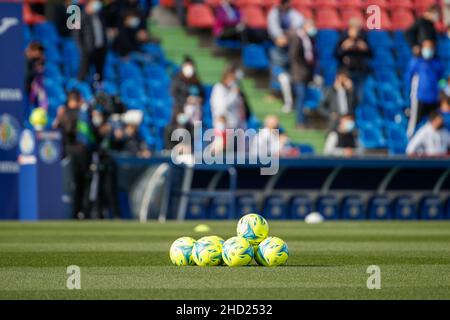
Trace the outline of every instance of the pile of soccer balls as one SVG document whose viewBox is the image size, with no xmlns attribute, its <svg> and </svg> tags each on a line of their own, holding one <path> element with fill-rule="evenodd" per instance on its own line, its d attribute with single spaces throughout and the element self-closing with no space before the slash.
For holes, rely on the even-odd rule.
<svg viewBox="0 0 450 320">
<path fill-rule="evenodd" d="M 266 220 L 261 216 L 257 214 L 248 214 L 240 219 L 237 226 L 237 236 L 231 238 L 225 241 L 221 238 L 217 236 L 209 236 L 201 238 L 197 241 L 190 237 L 183 237 L 175 240 L 170 249 L 170 258 L 173 264 L 180 266 L 196 265 L 201 266 L 216 266 L 224 264 L 231 266 L 245 266 L 250 264 L 254 258 L 259 265 L 266 266 L 277 266 L 285 264 L 289 255 L 288 248 L 285 242 L 281 239 L 277 237 L 268 237 L 269 230 L 269 226 Z"/>
</svg>

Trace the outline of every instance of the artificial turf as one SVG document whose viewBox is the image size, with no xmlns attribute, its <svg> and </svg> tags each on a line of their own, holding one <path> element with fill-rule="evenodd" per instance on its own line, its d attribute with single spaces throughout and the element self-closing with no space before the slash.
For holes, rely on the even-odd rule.
<svg viewBox="0 0 450 320">
<path fill-rule="evenodd" d="M 329 222 L 319 225 L 308 225 L 297 222 L 270 222 L 270 233 L 284 239 L 289 246 L 290 257 L 286 266 L 270 268 L 257 266 L 233 268 L 227 267 L 178 267 L 171 265 L 168 255 L 170 243 L 178 237 L 187 235 L 198 238 L 204 235 L 192 231 L 196 223 L 144 223 L 118 222 L 47 222 L 29 223 L 7 222 L 0 223 L 0 299 L 450 299 L 450 222 Z M 230 222 L 208 222 L 212 229 L 210 234 L 216 234 L 226 238 L 235 235 L 236 221 Z M 67 290 L 66 285 L 68 265 L 78 265 L 81 269 L 81 290 Z M 369 276 L 366 272 L 368 265 L 378 265 L 381 270 L 381 290 L 367 290 L 366 281 Z"/>
</svg>

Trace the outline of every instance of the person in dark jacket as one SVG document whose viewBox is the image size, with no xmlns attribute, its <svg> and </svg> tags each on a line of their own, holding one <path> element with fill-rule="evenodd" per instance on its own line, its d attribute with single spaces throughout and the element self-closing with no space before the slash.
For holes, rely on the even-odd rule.
<svg viewBox="0 0 450 320">
<path fill-rule="evenodd" d="M 438 4 L 432 4 L 423 14 L 411 27 L 407 29 L 405 33 L 405 37 L 408 43 L 413 51 L 414 55 L 419 56 L 421 55 L 421 45 L 423 41 L 428 39 L 436 42 L 438 38 L 438 34 L 435 27 L 435 23 L 439 21 L 440 16 L 440 12 Z"/>
<path fill-rule="evenodd" d="M 103 78 L 103 72 L 107 50 L 107 39 L 106 34 L 105 21 L 102 10 L 102 2 L 98 0 L 88 0 L 81 16 L 81 27 L 77 32 L 78 41 L 81 51 L 81 62 L 78 79 L 82 81 L 85 80 L 89 72 L 91 65 L 95 66 L 96 73 L 95 80 L 101 82 Z"/>
<path fill-rule="evenodd" d="M 358 138 L 357 132 L 355 129 L 355 122 L 353 116 L 349 115 L 344 116 L 340 117 L 337 126 L 329 132 L 325 143 L 324 154 L 331 156 L 347 157 L 351 157 L 359 153 Z"/>
<path fill-rule="evenodd" d="M 438 109 L 439 105 L 439 93 L 440 95 L 439 82 L 444 74 L 443 64 L 436 58 L 435 51 L 435 43 L 431 40 L 426 40 L 422 43 L 421 50 L 421 57 L 414 57 L 410 62 L 406 74 L 406 82 L 410 87 L 411 106 L 410 109 L 410 118 L 408 128 L 408 135 L 411 137 L 414 133 L 417 125 L 423 121 L 432 112 Z"/>
<path fill-rule="evenodd" d="M 88 212 L 87 206 L 88 206 L 87 200 L 89 185 L 89 166 L 91 158 L 91 153 L 85 144 L 80 142 L 77 137 L 78 133 L 78 123 L 80 110 L 84 103 L 83 99 L 80 93 L 74 90 L 68 93 L 67 100 L 67 104 L 59 109 L 53 127 L 61 130 L 63 138 L 63 154 L 70 159 L 70 165 L 73 189 L 72 196 L 72 217 L 80 219 L 84 218 Z"/>
<path fill-rule="evenodd" d="M 185 104 L 188 97 L 192 91 L 191 87 L 195 87 L 199 93 L 199 98 L 200 96 L 204 102 L 204 96 L 205 98 L 203 87 L 199 78 L 196 70 L 196 66 L 194 61 L 190 56 L 186 56 L 181 66 L 181 70 L 176 74 L 173 79 L 171 89 L 171 93 L 175 101 L 174 106 L 176 110 L 182 110 Z"/>
<path fill-rule="evenodd" d="M 362 28 L 362 23 L 357 17 L 349 20 L 349 25 L 348 29 L 344 34 L 340 41 L 339 41 L 335 51 L 335 55 L 340 64 L 340 67 L 345 68 L 349 71 L 355 87 L 357 91 L 363 86 L 366 76 L 370 71 L 368 66 L 368 62 L 372 55 L 372 53 L 366 38 L 366 34 Z"/>
<path fill-rule="evenodd" d="M 326 88 L 318 111 L 326 118 L 328 119 L 330 128 L 335 128 L 340 117 L 347 115 L 354 115 L 357 104 L 357 96 L 351 77 L 347 70 L 341 69 L 337 74 L 334 85 L 332 87 Z"/>
<path fill-rule="evenodd" d="M 290 38 L 289 52 L 290 64 L 290 75 L 295 94 L 295 103 L 297 115 L 297 126 L 303 126 L 305 123 L 304 111 L 303 109 L 307 84 L 313 80 L 316 57 L 314 46 L 314 38 L 317 32 L 315 25 L 313 20 L 306 20 L 302 28 L 298 29 Z"/>
<path fill-rule="evenodd" d="M 148 37 L 147 30 L 142 25 L 142 19 L 137 11 L 133 9 L 129 9 L 124 15 L 119 27 L 119 31 L 114 43 L 114 48 L 122 57 L 127 56 L 131 53 L 139 51 L 142 44 L 148 41 Z"/>
</svg>

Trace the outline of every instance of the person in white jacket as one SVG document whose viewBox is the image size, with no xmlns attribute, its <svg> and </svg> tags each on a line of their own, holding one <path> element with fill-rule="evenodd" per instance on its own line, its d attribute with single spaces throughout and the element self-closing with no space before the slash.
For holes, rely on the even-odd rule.
<svg viewBox="0 0 450 320">
<path fill-rule="evenodd" d="M 210 102 L 214 128 L 216 128 L 218 120 L 225 116 L 226 122 L 226 129 L 233 129 L 246 128 L 246 122 L 244 101 L 243 101 L 238 84 L 234 68 L 228 68 L 224 73 L 221 82 L 214 85 L 211 95 Z"/>
<path fill-rule="evenodd" d="M 437 112 L 433 112 L 430 116 L 428 122 L 416 132 L 408 144 L 406 151 L 407 155 L 428 156 L 445 156 L 449 153 L 450 147 L 450 133 L 444 126 L 444 121 L 442 115 Z"/>
</svg>

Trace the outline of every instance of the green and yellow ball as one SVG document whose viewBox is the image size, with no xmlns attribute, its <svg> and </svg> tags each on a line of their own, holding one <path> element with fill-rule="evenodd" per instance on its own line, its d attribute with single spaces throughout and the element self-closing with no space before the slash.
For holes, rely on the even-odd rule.
<svg viewBox="0 0 450 320">
<path fill-rule="evenodd" d="M 47 110 L 41 107 L 37 107 L 39 108 L 36 108 L 32 111 L 30 116 L 29 119 L 30 124 L 36 129 L 42 129 L 47 125 L 48 121 Z"/>
<path fill-rule="evenodd" d="M 170 258 L 173 264 L 178 266 L 182 266 L 195 265 L 192 255 L 192 250 L 196 241 L 190 237 L 181 237 L 174 241 L 170 248 Z"/>
<path fill-rule="evenodd" d="M 261 242 L 258 247 L 255 258 L 256 262 L 260 265 L 267 266 L 277 266 L 284 265 L 287 261 L 289 256 L 289 252 L 287 244 L 281 239 L 277 237 L 269 237 Z"/>
<path fill-rule="evenodd" d="M 264 240 L 268 236 L 269 230 L 269 226 L 267 221 L 261 216 L 257 214 L 251 213 L 253 214 L 248 214 L 242 217 L 239 221 L 237 227 L 237 235 L 246 239 L 250 242 L 250 244 L 254 246 L 257 245 Z"/>
<path fill-rule="evenodd" d="M 220 237 L 212 236 L 200 238 L 194 245 L 192 251 L 192 256 L 195 263 L 199 266 L 216 266 L 222 264 L 222 245 L 223 241 Z"/>
<path fill-rule="evenodd" d="M 231 266 L 245 266 L 250 264 L 253 259 L 254 255 L 254 250 L 252 245 L 245 238 L 241 237 L 232 237 L 223 243 L 222 258 L 226 265 Z"/>
</svg>

